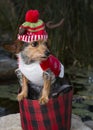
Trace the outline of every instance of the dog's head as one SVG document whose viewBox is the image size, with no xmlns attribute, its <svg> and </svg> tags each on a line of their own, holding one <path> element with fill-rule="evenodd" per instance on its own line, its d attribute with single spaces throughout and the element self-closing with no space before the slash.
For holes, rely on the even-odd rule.
<svg viewBox="0 0 93 130">
<path fill-rule="evenodd" d="M 48 44 L 46 40 L 32 41 L 34 42 L 27 43 L 22 41 L 16 40 L 15 42 L 10 45 L 4 45 L 4 48 L 11 52 L 16 54 L 21 53 L 21 55 L 25 63 L 28 64 L 32 62 L 33 61 L 41 61 L 47 59 L 50 54 L 50 52 L 48 48 L 48 45 L 46 44 Z"/>
<path fill-rule="evenodd" d="M 47 46 L 47 41 L 43 40 L 38 40 L 40 41 L 36 41 L 29 43 L 25 43 L 24 42 L 25 46 L 21 52 L 21 54 L 25 62 L 28 64 L 33 61 L 41 61 L 47 58 L 50 54 L 50 52 Z"/>
</svg>

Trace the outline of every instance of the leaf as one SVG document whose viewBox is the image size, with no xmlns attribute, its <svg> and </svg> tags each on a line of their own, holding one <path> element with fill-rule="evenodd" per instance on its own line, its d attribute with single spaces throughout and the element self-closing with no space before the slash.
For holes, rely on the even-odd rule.
<svg viewBox="0 0 93 130">
<path fill-rule="evenodd" d="M 0 88 L 0 98 L 9 98 L 11 100 L 18 100 L 16 98 L 18 91 L 18 84 L 13 84 L 9 85 L 1 85 Z"/>
<path fill-rule="evenodd" d="M 90 116 L 93 120 L 93 113 L 88 111 L 89 110 L 83 109 L 84 110 L 77 108 L 76 109 L 72 109 L 72 113 L 73 113 L 80 116 L 81 117 Z"/>
<path fill-rule="evenodd" d="M 84 103 L 85 104 L 89 105 L 93 105 L 93 100 L 85 100 Z"/>
<path fill-rule="evenodd" d="M 72 103 L 72 106 L 75 108 L 83 108 L 81 109 L 86 108 L 86 104 L 80 103 Z"/>
</svg>

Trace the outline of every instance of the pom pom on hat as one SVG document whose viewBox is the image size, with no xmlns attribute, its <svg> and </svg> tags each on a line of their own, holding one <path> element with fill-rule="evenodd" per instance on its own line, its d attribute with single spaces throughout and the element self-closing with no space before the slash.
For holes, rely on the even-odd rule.
<svg viewBox="0 0 93 130">
<path fill-rule="evenodd" d="M 26 13 L 25 18 L 26 23 L 27 22 L 36 23 L 37 22 L 39 18 L 39 14 L 38 10 L 28 10 Z"/>
</svg>

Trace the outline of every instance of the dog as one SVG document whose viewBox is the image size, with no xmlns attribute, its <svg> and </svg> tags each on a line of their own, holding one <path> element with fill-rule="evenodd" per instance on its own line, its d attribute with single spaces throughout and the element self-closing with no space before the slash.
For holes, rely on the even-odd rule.
<svg viewBox="0 0 93 130">
<path fill-rule="evenodd" d="M 22 89 L 20 93 L 19 93 L 17 97 L 19 102 L 20 101 L 24 98 L 27 98 L 28 96 L 28 85 L 30 81 L 30 86 L 36 90 L 37 91 L 38 89 L 39 96 L 39 100 L 40 104 L 44 104 L 48 102 L 49 98 L 50 90 L 51 90 L 51 86 L 55 81 L 57 77 L 61 77 L 61 79 L 64 75 L 64 68 L 60 61 L 54 56 L 50 53 L 50 51 L 48 47 L 48 34 L 46 31 L 44 22 L 40 19 L 39 18 L 39 11 L 37 10 L 28 10 L 25 15 L 25 21 L 20 25 L 19 30 L 17 37 L 17 40 L 10 46 L 7 45 L 6 48 L 7 49 L 12 52 L 15 53 L 18 59 L 18 68 L 16 71 L 16 73 L 20 72 L 22 82 L 21 83 Z"/>
<path fill-rule="evenodd" d="M 48 102 L 49 98 L 50 88 L 51 90 L 51 86 L 55 81 L 57 76 L 58 77 L 63 77 L 64 75 L 64 67 L 58 59 L 51 54 L 49 48 L 48 49 L 48 44 L 47 40 L 40 40 L 28 43 L 21 41 L 17 40 L 11 45 L 5 45 L 4 48 L 13 53 L 17 56 L 18 60 L 18 70 L 21 70 L 22 74 L 22 91 L 18 94 L 17 98 L 19 102 L 20 101 L 28 96 L 28 85 L 27 85 L 30 80 L 34 85 L 41 86 L 42 90 L 40 91 L 40 95 L 39 100 L 40 104 L 44 104 Z M 42 67 L 43 69 L 43 70 L 41 69 Z M 50 68 L 49 66 L 50 63 Z"/>
</svg>

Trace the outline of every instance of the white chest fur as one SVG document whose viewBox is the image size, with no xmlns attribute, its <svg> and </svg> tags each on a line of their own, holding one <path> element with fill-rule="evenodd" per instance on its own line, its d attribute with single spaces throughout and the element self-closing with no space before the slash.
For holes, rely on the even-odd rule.
<svg viewBox="0 0 93 130">
<path fill-rule="evenodd" d="M 25 64 L 21 57 L 20 53 L 18 56 L 19 57 L 19 61 L 18 65 L 19 63 L 19 68 L 21 72 L 22 72 L 25 77 L 33 83 L 37 85 L 38 85 L 42 86 L 43 84 L 43 71 L 39 63 L 38 62 L 29 64 L 30 65 Z"/>
</svg>

